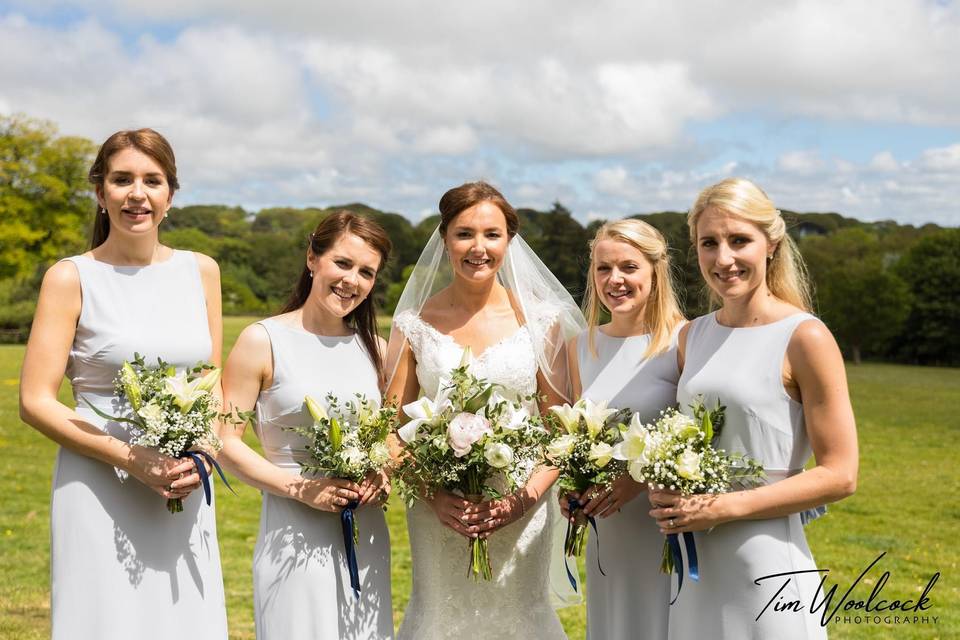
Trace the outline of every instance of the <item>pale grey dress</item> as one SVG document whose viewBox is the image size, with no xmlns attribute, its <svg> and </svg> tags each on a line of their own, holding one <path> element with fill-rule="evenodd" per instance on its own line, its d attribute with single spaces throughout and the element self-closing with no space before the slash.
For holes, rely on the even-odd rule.
<svg viewBox="0 0 960 640">
<path fill-rule="evenodd" d="M 807 640 L 827 637 L 819 616 L 809 611 L 820 579 L 803 531 L 801 513 L 783 517 L 729 522 L 695 534 L 700 568 L 699 583 L 686 578 L 676 603 L 670 609 L 670 638 L 679 640 L 709 638 Z M 799 313 L 769 324 L 745 329 L 721 326 L 713 313 L 694 320 L 687 335 L 684 369 L 678 387 L 678 400 L 683 408 L 702 395 L 710 406 L 719 399 L 726 407 L 726 420 L 717 446 L 733 453 L 743 453 L 762 462 L 771 483 L 802 472 L 812 453 L 806 430 L 802 405 L 790 398 L 782 384 L 782 366 L 788 344 L 796 328 L 805 321 L 818 322 L 811 314 Z M 800 601 L 802 612 L 769 610 L 759 615 L 784 583 L 788 583 L 776 602 Z M 758 578 L 784 572 L 807 572 L 789 578 L 776 578 L 754 583 Z"/>
<path fill-rule="evenodd" d="M 259 640 L 352 640 L 392 638 L 393 632 L 391 596 L 389 535 L 382 509 L 374 503 L 355 511 L 360 537 L 357 553 L 361 591 L 359 601 L 352 592 L 345 554 L 340 517 L 337 513 L 317 510 L 297 501 L 264 492 L 259 530 L 254 552 L 253 573 L 256 634 Z M 292 474 L 300 474 L 299 461 L 307 460 L 306 439 L 283 427 L 310 425 L 313 421 L 303 401 L 307 394 L 326 407 L 326 396 L 331 393 L 342 402 L 354 399 L 357 392 L 377 402 L 381 399 L 376 370 L 358 335 L 339 337 L 320 336 L 270 319 L 259 322 L 269 335 L 273 360 L 273 384 L 259 395 L 256 405 L 257 423 L 255 429 L 267 460 Z"/>
<path fill-rule="evenodd" d="M 125 640 L 129 638 L 165 640 L 188 633 L 199 638 L 227 638 L 227 624 L 214 507 L 205 505 L 201 489 L 183 500 L 183 513 L 169 514 L 165 499 L 138 481 L 95 459 L 61 447 L 54 472 L 51 512 L 51 593 L 52 635 L 53 639 Z M 211 358 L 211 342 L 204 294 L 196 257 L 192 252 L 175 251 L 167 261 L 143 267 L 116 267 L 85 256 L 68 257 L 80 274 L 82 306 L 66 371 L 73 388 L 78 414 L 87 422 L 126 442 L 132 436 L 123 424 L 101 419 L 80 400 L 81 396 L 108 414 L 117 415 L 130 410 L 116 398 L 113 381 L 123 362 L 138 352 L 154 364 L 158 356 L 180 368 Z"/>
<path fill-rule="evenodd" d="M 665 640 L 667 636 L 670 583 L 668 576 L 660 572 L 661 555 L 665 538 L 649 514 L 650 504 L 645 493 L 627 503 L 620 512 L 610 517 L 596 519 L 599 536 L 600 562 L 606 576 L 598 568 L 597 545 L 594 539 L 588 540 L 586 556 L 587 586 L 587 637 L 594 640 L 631 640 L 638 638 L 649 640 Z M 650 340 L 650 334 L 628 337 L 612 337 L 595 330 L 596 357 L 589 351 L 587 331 L 577 339 L 577 354 L 583 397 L 596 402 L 606 401 L 611 408 L 627 408 L 638 413 L 645 424 L 655 420 L 663 409 L 675 405 L 677 384 L 679 376 L 675 335 L 667 351 L 648 359 L 644 355 Z"/>
</svg>

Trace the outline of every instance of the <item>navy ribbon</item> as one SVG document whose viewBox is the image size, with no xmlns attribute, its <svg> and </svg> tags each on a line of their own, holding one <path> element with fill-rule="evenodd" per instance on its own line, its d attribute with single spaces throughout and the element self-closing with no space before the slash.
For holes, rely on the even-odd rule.
<svg viewBox="0 0 960 640">
<path fill-rule="evenodd" d="M 211 505 L 212 497 L 212 492 L 209 475 L 204 464 L 204 458 L 214 468 L 222 480 L 225 486 L 236 496 L 236 493 L 229 484 L 220 466 L 217 462 L 207 451 L 198 450 L 196 451 L 187 451 L 178 456 L 181 458 L 190 458 L 194 463 L 199 475 L 200 475 L 205 498 L 207 505 Z"/>
<path fill-rule="evenodd" d="M 599 539 L 599 535 L 595 518 L 592 516 L 586 516 L 589 524 L 594 529 L 597 552 L 597 560 L 598 568 L 602 575 L 606 576 L 601 564 L 600 558 Z M 568 512 L 572 518 L 576 511 L 582 508 L 578 498 L 568 497 Z M 569 567 L 569 557 L 565 555 L 564 562 L 568 579 L 575 592 L 577 591 L 577 583 Z M 572 520 L 568 519 L 565 539 L 570 539 L 571 529 L 574 525 Z"/>
<path fill-rule="evenodd" d="M 343 539 L 350 579 L 350 583 L 356 598 L 359 599 L 360 593 L 360 584 L 355 542 L 354 539 L 354 511 L 359 505 L 359 501 L 351 500 L 340 513 Z"/>
<path fill-rule="evenodd" d="M 668 534 L 667 539 L 669 550 L 673 559 L 674 569 L 677 573 L 678 579 L 678 584 L 677 593 L 670 602 L 671 606 L 679 596 L 682 587 L 684 572 L 684 564 L 679 541 L 680 534 Z M 692 532 L 683 532 L 683 538 L 688 557 L 690 578 L 694 581 L 699 581 L 699 568 L 694 535 Z"/>
</svg>

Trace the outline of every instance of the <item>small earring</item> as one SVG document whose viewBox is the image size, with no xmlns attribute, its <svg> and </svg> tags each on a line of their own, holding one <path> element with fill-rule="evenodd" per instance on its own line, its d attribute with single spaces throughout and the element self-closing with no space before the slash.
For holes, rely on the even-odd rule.
<svg viewBox="0 0 960 640">
<path fill-rule="evenodd" d="M 309 271 L 309 277 L 312 279 L 314 277 L 314 273 L 311 269 L 311 271 Z"/>
<path fill-rule="evenodd" d="M 169 216 L 169 212 L 165 212 L 163 217 L 166 218 L 170 217 Z"/>
</svg>

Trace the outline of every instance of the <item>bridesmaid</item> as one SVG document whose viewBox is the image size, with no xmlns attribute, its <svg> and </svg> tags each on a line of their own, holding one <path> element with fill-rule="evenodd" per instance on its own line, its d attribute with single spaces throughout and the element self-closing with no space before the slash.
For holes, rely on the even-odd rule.
<svg viewBox="0 0 960 640">
<path fill-rule="evenodd" d="M 858 468 L 857 436 L 841 355 L 834 338 L 824 324 L 810 314 L 810 297 L 802 260 L 777 209 L 762 190 L 746 179 L 730 178 L 702 191 L 687 218 L 703 277 L 719 310 L 695 320 L 680 331 L 679 359 L 682 370 L 677 398 L 683 408 L 702 395 L 709 405 L 721 401 L 726 407 L 726 422 L 718 443 L 721 448 L 755 457 L 764 465 L 768 478 L 767 485 L 717 496 L 680 496 L 664 491 L 650 491 L 651 513 L 664 533 L 695 531 L 700 563 L 700 582 L 686 580 L 676 603 L 670 608 L 670 638 L 706 637 L 804 639 L 827 637 L 819 615 L 810 611 L 820 579 L 801 524 L 821 505 L 847 497 L 855 491 Z M 800 609 L 775 610 L 774 605 L 797 601 Z M 817 465 L 804 472 L 812 452 Z M 791 575 L 764 579 L 772 574 Z"/>
<path fill-rule="evenodd" d="M 88 174 L 98 201 L 91 251 L 53 264 L 44 277 L 21 375 L 20 412 L 23 420 L 60 445 L 54 474 L 51 510 L 51 605 L 53 638 L 87 639 L 138 638 L 165 640 L 187 633 L 204 638 L 227 638 L 227 625 L 214 509 L 205 505 L 194 465 L 130 443 L 130 433 L 120 423 L 103 420 L 79 400 L 81 396 L 110 415 L 129 409 L 120 405 L 112 383 L 123 361 L 138 352 L 150 361 L 160 357 L 181 369 L 204 359 L 220 365 L 221 347 L 220 283 L 218 265 L 207 256 L 172 249 L 159 243 L 158 231 L 178 186 L 174 154 L 166 139 L 151 129 L 113 133 L 102 145 Z M 77 408 L 69 408 L 56 399 L 64 374 L 70 379 Z M 173 515 L 166 510 L 166 498 L 183 497 L 183 512 Z"/>
<path fill-rule="evenodd" d="M 574 355 L 570 366 L 576 396 L 637 412 L 645 423 L 657 418 L 661 410 L 674 404 L 679 373 L 676 356 L 677 331 L 684 321 L 674 294 L 667 246 L 662 235 L 650 225 L 634 218 L 603 224 L 591 243 L 591 257 L 585 307 L 588 329 L 574 340 L 568 353 Z M 670 579 L 659 571 L 663 537 L 647 515 L 647 501 L 634 499 L 646 490 L 626 473 L 609 487 L 595 486 L 578 496 L 586 514 L 598 518 L 600 558 L 592 541 L 587 547 L 587 637 L 599 639 L 667 639 Z M 611 322 L 598 326 L 601 305 L 610 314 Z M 566 498 L 561 497 L 561 507 L 567 515 Z M 606 574 L 599 573 L 598 561 Z"/>
<path fill-rule="evenodd" d="M 264 492 L 253 566 L 256 634 L 259 640 L 355 639 L 392 638 L 393 628 L 391 601 L 389 536 L 382 510 L 378 506 L 388 489 L 384 478 L 371 478 L 359 485 L 343 479 L 301 476 L 298 462 L 307 456 L 305 439 L 284 427 L 305 426 L 313 421 L 303 402 L 308 394 L 322 404 L 329 393 L 346 402 L 360 393 L 379 402 L 383 382 L 382 341 L 377 334 L 373 290 L 378 272 L 388 258 L 392 243 L 377 223 L 344 210 L 327 216 L 311 234 L 304 267 L 293 294 L 281 314 L 251 325 L 240 334 L 224 370 L 225 405 L 232 410 L 256 411 L 255 431 L 264 451 L 263 457 L 242 441 L 243 427 L 224 427 L 223 462 L 241 479 Z M 353 594 L 344 552 L 339 511 L 351 500 L 375 504 L 356 513 L 361 537 L 357 551 L 362 592 L 358 601 Z"/>
</svg>

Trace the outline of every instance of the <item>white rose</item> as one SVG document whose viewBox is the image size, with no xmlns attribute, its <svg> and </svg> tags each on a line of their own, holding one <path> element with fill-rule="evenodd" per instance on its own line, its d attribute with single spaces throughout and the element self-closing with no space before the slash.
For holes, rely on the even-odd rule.
<svg viewBox="0 0 960 640">
<path fill-rule="evenodd" d="M 697 481 L 703 479 L 703 475 L 700 468 L 700 454 L 690 449 L 686 449 L 676 460 L 677 473 L 685 479 Z"/>
<path fill-rule="evenodd" d="M 453 449 L 456 457 L 463 457 L 470 452 L 472 445 L 488 434 L 492 433 L 488 420 L 476 414 L 463 412 L 456 415 L 448 425 L 447 434 L 450 445 Z"/>
<path fill-rule="evenodd" d="M 613 450 L 612 446 L 603 442 L 593 443 L 588 454 L 588 459 L 594 462 L 597 468 L 601 469 L 607 465 L 612 458 Z"/>
<path fill-rule="evenodd" d="M 484 449 L 484 455 L 488 463 L 493 467 L 499 469 L 505 468 L 513 463 L 514 459 L 514 452 L 507 444 L 503 443 L 491 442 L 486 445 Z"/>
<path fill-rule="evenodd" d="M 694 419 L 680 412 L 676 412 L 662 421 L 669 432 L 681 439 L 685 440 L 694 438 L 699 432 L 699 428 Z"/>
<path fill-rule="evenodd" d="M 381 467 L 390 461 L 390 453 L 388 445 L 384 442 L 376 442 L 371 446 L 369 454 L 370 461 L 377 467 Z"/>
<path fill-rule="evenodd" d="M 159 406 L 151 402 L 145 405 L 141 406 L 137 412 L 141 418 L 145 420 L 148 426 L 152 425 L 162 420 L 163 416 L 163 411 Z"/>
<path fill-rule="evenodd" d="M 559 437 L 550 442 L 547 447 L 547 454 L 548 458 L 553 459 L 563 458 L 571 453 L 576 443 L 577 439 L 574 435 L 567 434 Z"/>
<path fill-rule="evenodd" d="M 342 448 L 339 454 L 341 458 L 350 465 L 355 466 L 362 464 L 365 458 L 365 456 L 362 450 L 354 446 Z"/>
</svg>

